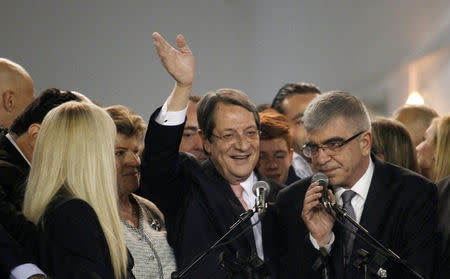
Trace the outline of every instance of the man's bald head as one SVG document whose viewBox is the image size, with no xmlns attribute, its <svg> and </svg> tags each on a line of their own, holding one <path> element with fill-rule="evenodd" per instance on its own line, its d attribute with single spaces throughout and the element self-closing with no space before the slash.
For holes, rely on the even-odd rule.
<svg viewBox="0 0 450 279">
<path fill-rule="evenodd" d="M 34 86 L 33 81 L 27 71 L 22 67 L 16 63 L 4 58 L 0 58 L 0 126 L 3 127 L 9 128 L 13 121 L 24 109 L 24 108 L 34 100 Z"/>
</svg>

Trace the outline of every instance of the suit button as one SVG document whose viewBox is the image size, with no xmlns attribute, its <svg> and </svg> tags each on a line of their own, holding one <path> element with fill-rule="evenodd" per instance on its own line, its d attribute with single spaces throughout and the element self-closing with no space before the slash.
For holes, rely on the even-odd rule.
<svg viewBox="0 0 450 279">
<path fill-rule="evenodd" d="M 149 258 L 151 261 L 155 260 L 155 258 L 152 254 Z"/>
</svg>

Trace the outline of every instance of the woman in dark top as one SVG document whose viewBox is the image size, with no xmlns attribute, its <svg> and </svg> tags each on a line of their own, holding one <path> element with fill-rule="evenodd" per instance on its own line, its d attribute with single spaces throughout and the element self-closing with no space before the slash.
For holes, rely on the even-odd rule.
<svg viewBox="0 0 450 279">
<path fill-rule="evenodd" d="M 39 246 L 38 257 L 40 266 L 51 278 L 125 278 L 127 274 L 127 253 L 117 210 L 117 195 L 114 152 L 115 124 L 104 110 L 92 104 L 77 102 L 68 102 L 50 111 L 42 123 L 33 154 L 33 161 L 24 200 L 24 215 L 38 226 L 39 234 Z"/>
</svg>

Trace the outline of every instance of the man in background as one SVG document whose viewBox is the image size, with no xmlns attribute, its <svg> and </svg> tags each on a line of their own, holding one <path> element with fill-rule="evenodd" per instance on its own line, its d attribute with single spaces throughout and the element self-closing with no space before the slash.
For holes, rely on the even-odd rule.
<svg viewBox="0 0 450 279">
<path fill-rule="evenodd" d="M 33 81 L 28 73 L 24 68 L 10 60 L 4 58 L 0 58 L 0 127 L 5 128 L 9 128 L 13 121 L 34 98 L 34 88 Z"/>
<path fill-rule="evenodd" d="M 301 178 L 305 178 L 313 173 L 309 163 L 306 158 L 301 155 L 302 154 L 301 149 L 305 142 L 305 131 L 302 118 L 308 104 L 321 93 L 320 89 L 315 85 L 306 83 L 287 83 L 278 92 L 273 101 L 271 107 L 287 117 L 290 130 L 292 131 L 294 140 L 293 144 L 294 152 L 292 165 L 297 176 Z"/>
<path fill-rule="evenodd" d="M 292 148 L 293 141 L 293 137 L 285 116 L 272 109 L 268 109 L 259 113 L 261 124 L 260 154 L 257 167 L 260 173 L 276 181 L 281 184 L 288 185 L 300 179 L 295 173 L 295 172 L 291 165 L 294 152 Z"/>
<path fill-rule="evenodd" d="M 197 105 L 201 97 L 196 95 L 191 95 L 189 98 L 188 107 L 186 115 L 186 122 L 184 127 L 183 134 L 179 150 L 185 152 L 189 153 L 195 156 L 198 160 L 203 161 L 207 159 L 206 155 L 203 149 L 201 139 L 198 133 L 199 128 L 197 116 Z"/>
</svg>

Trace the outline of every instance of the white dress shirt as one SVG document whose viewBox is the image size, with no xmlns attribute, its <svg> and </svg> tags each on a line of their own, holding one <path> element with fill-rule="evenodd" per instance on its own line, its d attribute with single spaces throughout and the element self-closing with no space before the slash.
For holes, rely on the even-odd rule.
<svg viewBox="0 0 450 279">
<path fill-rule="evenodd" d="M 187 105 L 184 110 L 178 111 L 167 111 L 167 100 L 163 106 L 161 110 L 155 119 L 158 124 L 166 126 L 173 126 L 182 124 L 185 120 L 187 109 Z M 253 193 L 252 189 L 253 185 L 257 182 L 257 177 L 253 171 L 250 176 L 244 182 L 240 183 L 244 190 L 242 196 L 248 207 L 249 208 L 254 208 L 256 196 Z M 264 260 L 263 248 L 262 243 L 262 234 L 261 223 L 259 223 L 253 227 L 253 231 L 255 240 L 255 244 L 257 251 L 258 256 L 263 260 Z M 260 219 L 256 213 L 251 219 L 251 223 L 254 224 Z"/>
<path fill-rule="evenodd" d="M 294 151 L 293 156 L 292 165 L 294 169 L 297 176 L 302 179 L 312 175 L 313 173 L 309 163 L 299 154 L 295 152 Z"/>
<path fill-rule="evenodd" d="M 374 165 L 371 159 L 369 165 L 364 175 L 351 187 L 352 191 L 356 192 L 356 194 L 351 201 L 351 204 L 354 210 L 355 214 L 356 221 L 359 223 L 363 212 L 364 206 L 368 193 L 373 175 L 374 169 Z M 343 205 L 342 197 L 342 193 L 347 190 L 350 190 L 338 186 L 335 190 L 336 203 L 341 206 Z M 324 246 L 329 252 L 331 250 L 331 246 L 335 239 L 333 231 L 331 237 L 331 238 L 328 244 Z M 312 243 L 315 248 L 319 250 L 319 246 L 316 240 L 310 234 L 309 236 Z"/>
<path fill-rule="evenodd" d="M 44 274 L 36 265 L 29 263 L 25 264 L 23 264 L 16 267 L 12 270 L 10 275 L 10 279 L 26 279 L 34 275 L 41 275 L 45 276 L 45 272 Z"/>
</svg>

